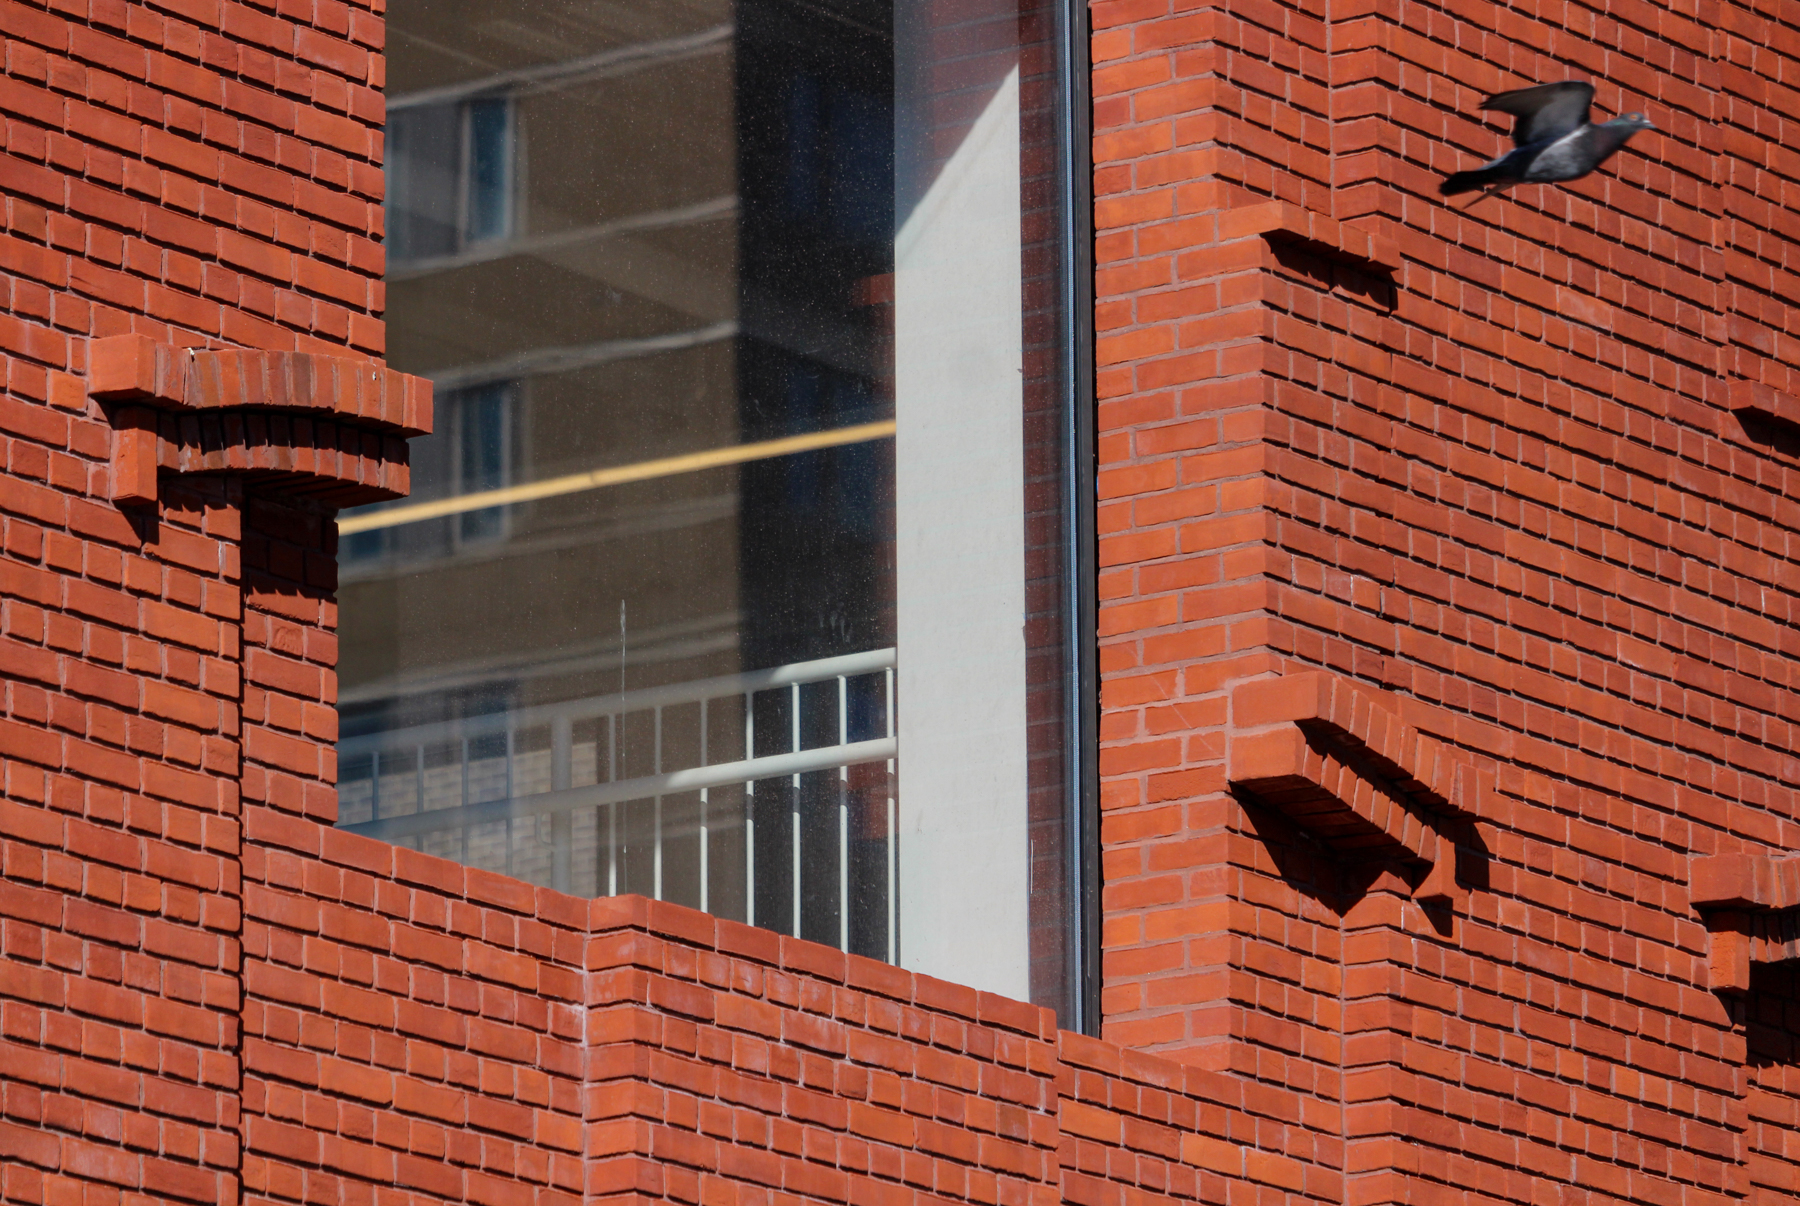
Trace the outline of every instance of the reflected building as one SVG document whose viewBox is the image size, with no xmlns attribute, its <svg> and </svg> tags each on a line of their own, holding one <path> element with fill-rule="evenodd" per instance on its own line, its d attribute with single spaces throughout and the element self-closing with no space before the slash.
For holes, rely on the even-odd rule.
<svg viewBox="0 0 1800 1206">
<path fill-rule="evenodd" d="M 1061 387 L 1053 351 L 1047 18 L 1014 4 L 914 5 L 855 0 L 617 3 L 571 0 L 398 0 L 388 16 L 388 362 L 435 381 L 439 429 L 413 446 L 413 496 L 342 517 L 340 815 L 343 826 L 582 895 L 641 892 L 1048 1004 L 1065 991 L 1062 548 Z"/>
</svg>

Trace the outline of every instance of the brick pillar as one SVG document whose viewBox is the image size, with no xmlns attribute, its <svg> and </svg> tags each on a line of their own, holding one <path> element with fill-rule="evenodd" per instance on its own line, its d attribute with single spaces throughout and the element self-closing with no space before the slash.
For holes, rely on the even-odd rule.
<svg viewBox="0 0 1800 1206">
<path fill-rule="evenodd" d="M 330 510 L 277 500 L 255 499 L 245 511 L 244 570 L 245 599 L 244 638 L 245 806 L 266 807 L 331 824 L 336 823 L 336 530 Z"/>
<path fill-rule="evenodd" d="M 0 753 L 6 760 L 0 924 L 4 939 L 4 1047 L 0 1049 L 0 1191 L 7 1200 L 55 1200 L 94 1185 L 151 1197 L 208 1202 L 234 1201 L 238 1153 L 239 868 L 237 515 L 231 491 L 216 483 L 172 491 L 159 517 L 137 530 L 109 508 L 65 500 L 60 519 L 78 521 L 92 540 L 8 518 L 8 558 L 0 565 L 8 719 L 0 727 Z M 3 488 L 13 508 L 29 494 L 9 478 Z"/>
<path fill-rule="evenodd" d="M 17 475 L 2 482 L 8 556 L 0 564 L 7 717 L 0 725 L 0 756 L 7 760 L 0 942 L 8 972 L 0 982 L 8 1058 L 0 1062 L 0 1200 L 40 1201 L 104 1185 L 114 1192 L 205 1203 L 238 1201 L 240 1165 L 243 863 L 246 818 L 274 811 L 329 824 L 334 818 L 334 501 L 379 495 L 373 483 L 403 479 L 402 444 L 343 420 L 295 420 L 282 407 L 353 414 L 317 391 L 268 397 L 236 387 L 150 425 L 113 426 L 78 378 L 51 375 L 52 393 L 88 407 L 84 418 L 16 407 L 19 425 L 108 455 L 79 479 L 101 498 L 63 495 Z M 98 368 L 108 397 L 188 408 L 195 357 L 147 343 L 129 347 L 131 366 L 189 371 L 150 372 L 148 389 L 121 388 L 116 365 Z M 75 457 L 21 451 L 14 460 L 77 481 Z M 321 493 L 326 503 L 263 497 L 268 491 Z M 259 428 L 298 436 L 279 443 L 257 438 Z M 15 517 L 36 510 L 42 525 Z"/>
</svg>

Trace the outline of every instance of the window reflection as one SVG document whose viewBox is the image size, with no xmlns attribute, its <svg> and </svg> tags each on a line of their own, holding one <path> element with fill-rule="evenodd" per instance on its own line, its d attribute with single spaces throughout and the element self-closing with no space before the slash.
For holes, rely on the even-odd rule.
<svg viewBox="0 0 1800 1206">
<path fill-rule="evenodd" d="M 402 105 L 390 111 L 387 125 L 388 249 L 391 264 L 447 256 L 474 245 L 512 235 L 518 153 L 514 131 L 514 107 L 510 97 L 500 96 L 437 104 Z"/>
<path fill-rule="evenodd" d="M 1053 1000 L 1060 989 L 1058 646 L 1054 378 L 1044 340 L 1055 269 L 1045 249 L 1050 84 L 1041 72 L 1044 14 L 1000 1 L 897 5 L 869 0 L 396 0 L 389 15 L 388 272 L 389 363 L 435 380 L 439 425 L 413 448 L 413 497 L 343 516 L 340 824 L 582 895 L 639 891 L 1010 993 Z"/>
</svg>

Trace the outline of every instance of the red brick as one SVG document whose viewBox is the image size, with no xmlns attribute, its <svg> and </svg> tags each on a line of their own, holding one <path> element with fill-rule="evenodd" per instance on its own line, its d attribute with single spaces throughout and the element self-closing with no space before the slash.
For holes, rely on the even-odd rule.
<svg viewBox="0 0 1800 1206">
<path fill-rule="evenodd" d="M 430 427 L 427 383 L 388 380 L 385 408 L 327 390 L 279 400 L 225 387 L 188 397 L 188 347 L 355 358 L 380 353 L 381 14 L 369 5 L 5 4 L 1 346 L 10 354 L 0 624 L 5 1054 L 0 1056 L 0 1195 L 8 1204 L 132 1198 L 372 1201 L 395 1192 L 446 1202 L 573 1204 L 582 1195 L 762 1206 L 775 1194 L 826 1202 L 1078 1203 L 1610 1198 L 1677 1203 L 1794 1195 L 1793 946 L 1783 930 L 1791 838 L 1789 646 L 1795 373 L 1790 281 L 1797 170 L 1779 142 L 1800 50 L 1790 26 L 1743 5 L 1708 15 L 1610 10 L 1598 24 L 1514 11 L 1368 14 L 1100 0 L 1092 10 L 1102 554 L 1103 1013 L 1111 1040 L 1047 1039 L 1030 1008 L 663 904 L 570 904 L 532 886 L 333 834 L 331 542 L 315 510 L 286 508 L 255 471 L 303 467 L 330 506 L 403 493 L 397 431 Z M 1505 123 L 1478 120 L 1481 94 L 1579 68 L 1609 109 L 1642 104 L 1669 133 L 1641 137 L 1592 179 L 1448 208 L 1434 178 L 1502 146 Z M 1312 722 L 1347 742 L 1331 791 L 1406 833 L 1381 774 L 1447 804 L 1413 854 L 1459 845 L 1468 883 L 1423 882 L 1419 857 L 1381 865 L 1276 783 Z M 1226 758 L 1262 744 L 1278 757 L 1231 789 Z M 1356 685 L 1355 700 L 1320 702 L 1314 671 Z M 174 412 L 211 402 L 197 441 Z"/>
</svg>

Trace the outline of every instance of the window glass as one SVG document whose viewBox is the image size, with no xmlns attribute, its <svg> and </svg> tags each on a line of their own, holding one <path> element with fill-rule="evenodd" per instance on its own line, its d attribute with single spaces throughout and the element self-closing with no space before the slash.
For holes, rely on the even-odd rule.
<svg viewBox="0 0 1800 1206">
<path fill-rule="evenodd" d="M 1063 485 L 1067 384 L 1059 377 L 1056 110 L 1050 12 L 1016 0 L 393 0 L 388 19 L 387 233 L 389 363 L 436 382 L 437 430 L 414 443 L 412 497 L 342 515 L 340 825 L 577 894 L 646 893 L 1021 998 L 1061 1005 L 1067 990 L 1067 828 Z"/>
</svg>

